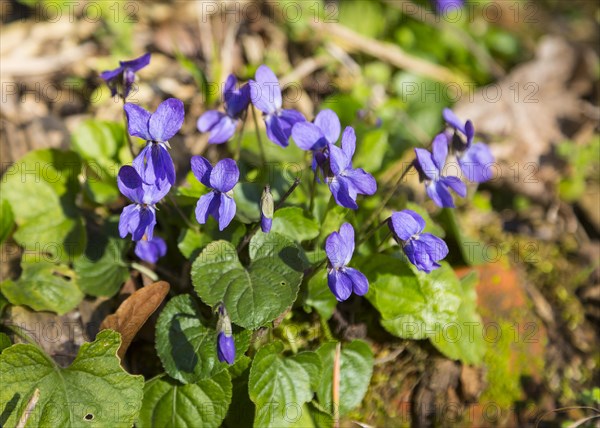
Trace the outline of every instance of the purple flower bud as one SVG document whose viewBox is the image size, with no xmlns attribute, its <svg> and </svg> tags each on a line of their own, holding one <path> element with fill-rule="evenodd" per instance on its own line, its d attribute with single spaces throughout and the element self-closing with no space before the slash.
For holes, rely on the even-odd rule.
<svg viewBox="0 0 600 428">
<path fill-rule="evenodd" d="M 262 215 L 261 216 L 261 228 L 262 232 L 267 233 L 269 233 L 271 229 L 272 225 L 272 219 L 267 218 Z"/>
<path fill-rule="evenodd" d="M 223 332 L 219 332 L 217 340 L 217 354 L 219 361 L 223 362 L 227 362 L 229 364 L 233 364 L 235 359 L 235 345 L 233 337 L 227 335 Z"/>
<path fill-rule="evenodd" d="M 261 219 L 261 230 L 265 233 L 269 233 L 271 229 L 274 212 L 274 204 L 273 197 L 270 191 L 270 186 L 267 185 L 264 190 L 261 199 L 260 203 Z"/>
</svg>

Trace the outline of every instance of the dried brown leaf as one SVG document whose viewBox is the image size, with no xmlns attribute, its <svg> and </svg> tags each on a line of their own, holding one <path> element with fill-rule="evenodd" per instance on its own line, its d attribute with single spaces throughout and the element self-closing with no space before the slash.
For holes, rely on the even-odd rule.
<svg viewBox="0 0 600 428">
<path fill-rule="evenodd" d="M 122 359 L 135 336 L 147 320 L 162 302 L 168 293 L 170 288 L 169 284 L 164 281 L 158 281 L 135 292 L 122 303 L 114 314 L 107 316 L 101 324 L 100 330 L 107 329 L 112 329 L 120 333 L 122 337 L 122 342 L 118 352 L 119 357 Z"/>
<path fill-rule="evenodd" d="M 499 141 L 491 146 L 500 168 L 494 172 L 494 182 L 500 186 L 508 186 L 512 190 L 538 200 L 548 200 L 552 197 L 558 173 L 552 154 L 555 145 L 572 136 L 570 128 L 579 129 L 590 119 L 582 115 L 585 105 L 584 99 L 589 95 L 593 82 L 585 49 L 577 47 L 558 36 L 548 36 L 540 40 L 533 59 L 516 67 L 503 79 L 482 88 L 459 102 L 454 110 L 461 119 L 472 119 L 478 134 Z"/>
</svg>

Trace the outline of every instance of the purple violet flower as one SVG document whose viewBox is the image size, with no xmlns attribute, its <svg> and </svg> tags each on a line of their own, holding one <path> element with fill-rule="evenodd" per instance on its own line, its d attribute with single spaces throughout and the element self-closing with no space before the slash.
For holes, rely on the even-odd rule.
<svg viewBox="0 0 600 428">
<path fill-rule="evenodd" d="M 295 110 L 282 108 L 282 95 L 280 86 L 277 78 L 270 68 L 265 65 L 261 65 L 256 71 L 255 80 L 249 80 L 251 100 L 254 106 L 264 113 L 263 115 L 266 126 L 267 135 L 270 140 L 282 147 L 287 147 L 294 124 L 305 121 L 304 116 L 299 112 Z"/>
<path fill-rule="evenodd" d="M 184 109 L 183 102 L 174 98 L 170 98 L 161 103 L 155 112 L 151 113 L 139 106 L 131 103 L 126 103 L 124 107 L 128 121 L 128 130 L 130 135 L 139 137 L 147 141 L 147 145 L 136 157 L 133 162 L 136 169 L 144 171 L 144 179 L 148 182 L 160 183 L 165 179 L 172 185 L 175 181 L 175 171 L 173 162 L 167 148 L 171 148 L 167 141 L 174 136 L 182 126 L 184 118 Z"/>
<path fill-rule="evenodd" d="M 236 213 L 236 204 L 231 191 L 239 180 L 239 170 L 236 163 L 233 159 L 224 159 L 220 161 L 213 167 L 208 160 L 201 156 L 193 156 L 191 160 L 191 169 L 196 178 L 203 184 L 212 189 L 209 193 L 202 195 L 198 201 L 195 212 L 197 220 L 199 224 L 205 224 L 210 215 L 217 220 L 219 225 L 219 230 L 223 230 L 229 225 Z"/>
<path fill-rule="evenodd" d="M 464 0 L 434 0 L 434 5 L 438 14 L 440 15 L 444 15 L 451 11 L 462 8 L 464 4 Z"/>
<path fill-rule="evenodd" d="M 443 109 L 443 116 L 448 125 L 455 130 L 454 134 L 451 138 L 450 148 L 455 155 L 461 169 L 465 175 L 470 181 L 479 183 L 487 181 L 492 177 L 488 167 L 495 161 L 494 157 L 486 144 L 479 142 L 472 145 L 475 131 L 471 121 L 462 122 L 449 108 Z M 466 138 L 466 142 L 457 134 L 461 134 Z"/>
<path fill-rule="evenodd" d="M 120 95 L 123 99 L 127 98 L 131 89 L 132 85 L 135 80 L 135 72 L 138 71 L 150 63 L 151 53 L 146 53 L 140 57 L 129 61 L 119 61 L 119 67 L 113 70 L 103 71 L 100 76 L 107 84 L 113 97 L 121 90 Z"/>
<path fill-rule="evenodd" d="M 329 260 L 328 267 L 328 286 L 338 301 L 344 301 L 348 299 L 353 292 L 360 296 L 366 294 L 369 288 L 369 284 L 366 276 L 356 269 L 347 266 L 351 259 L 353 254 L 355 245 L 354 236 L 354 230 L 351 224 L 344 223 L 338 232 L 333 232 L 327 237 L 325 247 L 326 253 Z"/>
<path fill-rule="evenodd" d="M 453 197 L 450 193 L 449 188 L 455 191 L 459 196 L 466 197 L 466 185 L 458 177 L 442 175 L 448 153 L 448 136 L 444 133 L 440 133 L 434 139 L 432 146 L 432 150 L 433 154 L 426 150 L 421 148 L 415 148 L 416 158 L 415 165 L 420 175 L 421 181 L 425 181 L 427 194 L 439 207 L 454 207 Z"/>
<path fill-rule="evenodd" d="M 314 151 L 326 148 L 328 143 L 335 144 L 339 139 L 341 132 L 341 127 L 339 119 L 336 113 L 329 108 L 318 113 L 314 120 L 314 123 L 308 122 L 302 122 L 295 124 L 292 130 L 292 135 L 296 143 L 300 149 Z"/>
<path fill-rule="evenodd" d="M 155 212 L 155 204 L 161 200 L 169 191 L 171 186 L 166 180 L 158 185 L 154 183 L 148 183 L 143 180 L 138 169 L 128 165 L 122 167 L 119 171 L 117 180 L 118 186 L 122 194 L 135 203 L 126 206 L 121 214 L 119 224 L 119 231 L 121 238 L 125 238 L 130 232 L 134 241 L 139 241 L 145 236 L 147 240 L 152 240 L 154 227 L 156 223 Z"/>
<path fill-rule="evenodd" d="M 250 99 L 250 86 L 247 84 L 236 90 L 237 79 L 232 73 L 226 80 L 223 92 L 223 96 L 226 114 L 216 110 L 208 110 L 197 120 L 197 127 L 200 132 L 210 132 L 208 143 L 213 144 L 219 144 L 228 141 L 234 134 L 238 123 L 243 113 L 248 107 Z"/>
<path fill-rule="evenodd" d="M 441 239 L 429 233 L 422 233 L 425 226 L 425 222 L 422 217 L 415 212 L 407 209 L 399 212 L 394 212 L 388 221 L 389 228 L 392 232 L 395 239 L 401 245 L 404 252 L 410 262 L 420 270 L 428 273 L 440 267 L 439 261 L 446 257 L 448 253 L 448 248 L 445 242 Z"/>
<path fill-rule="evenodd" d="M 341 148 L 331 143 L 327 142 L 330 162 L 329 163 L 331 175 L 326 179 L 333 196 L 337 204 L 341 206 L 357 210 L 358 206 L 356 200 L 358 194 L 369 195 L 373 195 L 377 189 L 375 178 L 361 168 L 356 169 L 352 168 L 352 158 L 354 154 L 356 145 L 356 136 L 353 127 L 346 127 L 342 136 Z"/>
<path fill-rule="evenodd" d="M 459 119 L 452 110 L 448 108 L 444 108 L 442 114 L 444 119 L 449 126 L 457 131 L 461 132 L 467 139 L 466 145 L 470 145 L 473 139 L 474 135 L 474 127 L 470 119 L 464 122 Z"/>
<path fill-rule="evenodd" d="M 235 353 L 236 353 L 234 340 L 232 336 L 228 335 L 224 332 L 219 332 L 217 339 L 217 355 L 220 362 L 226 362 L 230 365 L 234 363 L 235 359 Z"/>
<path fill-rule="evenodd" d="M 340 137 L 341 129 L 341 125 L 338 117 L 336 113 L 329 108 L 318 113 L 313 123 L 307 122 L 300 122 L 295 124 L 292 129 L 292 136 L 297 146 L 304 150 L 309 150 L 313 152 L 313 157 L 312 168 L 314 172 L 318 168 L 323 169 L 328 157 L 327 149 L 329 144 L 335 144 Z"/>
<path fill-rule="evenodd" d="M 155 235 L 152 239 L 148 240 L 143 240 L 137 241 L 135 249 L 135 253 L 140 259 L 145 261 L 149 263 L 155 264 L 159 258 L 163 257 L 166 253 L 167 249 L 166 242 L 161 238 Z"/>
</svg>

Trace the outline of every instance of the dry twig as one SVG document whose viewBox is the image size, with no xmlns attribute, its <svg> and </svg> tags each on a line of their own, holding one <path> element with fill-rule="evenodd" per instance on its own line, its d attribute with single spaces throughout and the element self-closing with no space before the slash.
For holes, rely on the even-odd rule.
<svg viewBox="0 0 600 428">
<path fill-rule="evenodd" d="M 413 56 L 405 52 L 395 44 L 375 40 L 364 36 L 340 24 L 330 23 L 313 22 L 311 24 L 316 31 L 331 37 L 335 39 L 337 44 L 344 47 L 350 51 L 360 51 L 400 68 L 428 77 L 434 80 L 449 83 L 456 83 L 462 87 L 465 87 L 465 78 L 444 67 Z"/>
</svg>

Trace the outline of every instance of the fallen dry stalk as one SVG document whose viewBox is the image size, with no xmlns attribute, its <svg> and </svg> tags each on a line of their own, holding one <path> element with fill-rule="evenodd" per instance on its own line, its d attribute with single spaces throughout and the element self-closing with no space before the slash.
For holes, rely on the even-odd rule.
<svg viewBox="0 0 600 428">
<path fill-rule="evenodd" d="M 434 80 L 446 83 L 456 83 L 462 87 L 465 87 L 465 78 L 444 67 L 413 56 L 405 52 L 395 44 L 379 41 L 364 36 L 340 24 L 332 23 L 313 22 L 311 25 L 317 32 L 334 38 L 337 44 L 344 47 L 350 52 L 360 51 L 400 68 L 428 77 Z"/>
<path fill-rule="evenodd" d="M 334 361 L 333 372 L 332 390 L 333 414 L 333 428 L 339 428 L 339 420 L 340 378 L 341 354 L 341 344 L 339 341 L 336 346 Z"/>
</svg>

